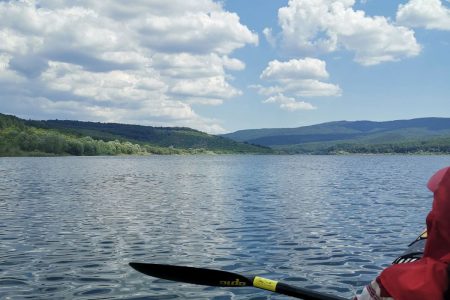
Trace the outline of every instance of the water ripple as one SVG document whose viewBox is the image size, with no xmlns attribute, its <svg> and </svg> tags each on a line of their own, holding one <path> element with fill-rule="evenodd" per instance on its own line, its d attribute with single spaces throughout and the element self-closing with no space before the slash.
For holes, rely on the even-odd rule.
<svg viewBox="0 0 450 300">
<path fill-rule="evenodd" d="M 129 261 L 142 261 L 206 267 L 281 280 L 296 285 L 349 298 L 393 260 L 424 226 L 424 219 L 430 207 L 431 197 L 424 184 L 434 171 L 450 163 L 447 156 L 204 156 L 154 156 L 150 157 L 72 157 L 50 158 L 0 158 L 0 173 L 5 175 L 0 180 L 0 299 L 38 298 L 43 299 L 216 299 L 283 299 L 287 298 L 252 288 L 232 289 L 205 287 L 170 282 L 141 275 L 127 266 Z"/>
</svg>

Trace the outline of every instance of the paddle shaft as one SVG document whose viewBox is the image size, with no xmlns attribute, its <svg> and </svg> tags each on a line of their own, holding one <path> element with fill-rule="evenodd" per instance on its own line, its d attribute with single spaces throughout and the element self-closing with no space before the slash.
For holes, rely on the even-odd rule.
<svg viewBox="0 0 450 300">
<path fill-rule="evenodd" d="M 304 288 L 295 287 L 279 282 L 277 285 L 276 291 L 274 292 L 289 296 L 299 298 L 306 300 L 348 300 L 347 298 L 337 297 L 339 296 L 329 295 L 324 293 L 320 293 L 309 290 L 303 289 Z"/>
<path fill-rule="evenodd" d="M 255 277 L 253 280 L 253 286 L 262 289 L 285 295 L 306 300 L 348 300 L 348 299 L 336 296 L 323 293 L 316 292 L 308 289 L 292 286 L 287 284 L 260 277 Z"/>
</svg>

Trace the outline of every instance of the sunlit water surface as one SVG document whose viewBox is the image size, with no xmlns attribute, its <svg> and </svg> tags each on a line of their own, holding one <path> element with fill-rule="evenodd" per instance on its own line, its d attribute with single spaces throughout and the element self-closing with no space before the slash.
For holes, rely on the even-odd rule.
<svg viewBox="0 0 450 300">
<path fill-rule="evenodd" d="M 127 267 L 130 261 L 177 264 L 226 270 L 247 275 L 258 275 L 300 286 L 349 298 L 401 253 L 424 226 L 424 219 L 431 206 L 432 196 L 425 186 L 427 179 L 438 169 L 450 164 L 450 156 L 152 156 L 145 157 L 0 158 L 0 299 L 7 299 L 228 299 L 287 299 L 287 297 L 252 288 L 214 288 L 170 282 L 145 276 Z"/>
</svg>

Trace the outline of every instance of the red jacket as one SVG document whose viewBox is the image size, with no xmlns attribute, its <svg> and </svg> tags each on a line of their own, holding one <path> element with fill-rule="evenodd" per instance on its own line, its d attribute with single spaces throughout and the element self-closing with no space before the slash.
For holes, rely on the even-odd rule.
<svg viewBox="0 0 450 300">
<path fill-rule="evenodd" d="M 427 225 L 428 239 L 427 239 L 423 258 L 415 262 L 402 264 L 393 265 L 385 269 L 376 280 L 387 293 L 396 300 L 444 300 L 444 293 L 447 291 L 449 283 L 447 268 L 450 261 L 450 166 L 437 172 L 429 181 L 428 186 L 434 194 L 434 199 L 431 212 L 428 215 L 426 221 Z"/>
</svg>

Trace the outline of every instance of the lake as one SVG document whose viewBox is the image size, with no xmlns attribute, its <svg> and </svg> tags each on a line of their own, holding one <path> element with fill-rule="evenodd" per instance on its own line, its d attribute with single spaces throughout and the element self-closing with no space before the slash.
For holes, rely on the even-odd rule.
<svg viewBox="0 0 450 300">
<path fill-rule="evenodd" d="M 431 206 L 432 194 L 426 188 L 426 182 L 435 171 L 450 164 L 450 156 L 399 156 L 395 155 L 301 156 L 204 155 L 198 156 L 9 158 L 0 158 L 0 299 L 52 299 L 291 299 L 253 288 L 216 288 L 170 282 L 142 275 L 128 267 L 129 261 L 176 264 L 225 270 L 250 275 L 258 275 L 295 285 L 350 298 L 402 252 L 424 227 L 425 218 Z"/>
</svg>

